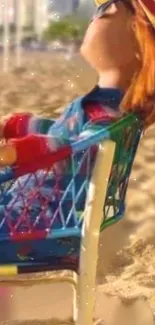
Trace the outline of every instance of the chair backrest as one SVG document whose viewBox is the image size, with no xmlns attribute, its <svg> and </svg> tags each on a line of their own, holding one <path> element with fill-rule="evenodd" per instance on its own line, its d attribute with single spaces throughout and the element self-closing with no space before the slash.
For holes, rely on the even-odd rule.
<svg viewBox="0 0 155 325">
<path fill-rule="evenodd" d="M 82 221 L 82 213 L 84 210 L 89 183 L 90 182 L 97 149 L 97 144 L 105 138 L 108 137 L 116 143 L 116 150 L 111 175 L 109 181 L 107 195 L 105 203 L 103 221 L 101 226 L 101 230 L 106 226 L 118 220 L 123 215 L 124 209 L 124 201 L 130 173 L 136 150 L 142 130 L 142 126 L 139 119 L 133 115 L 126 117 L 106 128 L 105 135 L 102 128 L 91 136 L 73 145 L 72 152 L 68 150 L 63 150 L 63 158 L 59 151 L 58 160 L 51 168 L 51 157 L 45 157 L 44 161 L 39 162 L 42 167 L 45 161 L 46 168 L 35 172 L 35 162 L 31 165 L 18 167 L 10 171 L 9 169 L 2 170 L 0 174 L 0 240 L 12 238 L 19 240 L 24 239 L 28 240 L 72 236 L 80 236 Z M 23 174 L 27 174 L 23 177 L 18 177 Z M 56 155 L 54 151 L 54 160 Z M 7 181 L 13 178 L 13 180 Z"/>
<path fill-rule="evenodd" d="M 115 222 L 116 222 L 123 216 L 125 209 L 125 197 L 132 167 L 136 152 L 143 129 L 143 125 L 141 121 L 136 115 L 132 114 L 123 118 L 117 123 L 109 127 L 109 131 L 110 137 L 116 143 L 116 147 L 110 179 L 109 180 L 107 194 L 103 211 L 103 221 L 101 225 L 101 230 Z"/>
</svg>

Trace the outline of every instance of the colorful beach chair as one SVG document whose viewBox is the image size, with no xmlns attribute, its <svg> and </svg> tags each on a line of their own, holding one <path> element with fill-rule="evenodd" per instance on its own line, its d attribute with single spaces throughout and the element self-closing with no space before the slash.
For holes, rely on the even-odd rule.
<svg viewBox="0 0 155 325">
<path fill-rule="evenodd" d="M 131 114 L 103 129 L 94 126 L 94 128 L 87 138 L 83 138 L 73 142 L 71 146 L 65 146 L 54 152 L 43 157 L 38 161 L 24 165 L 5 168 L 0 170 L 0 276 L 10 276 L 35 272 L 65 270 L 73 270 L 77 276 L 75 284 L 74 318 L 78 325 L 92 325 L 95 294 L 95 287 L 99 234 L 104 228 L 113 224 L 124 216 L 125 208 L 125 197 L 131 170 L 136 151 L 143 128 L 141 122 L 137 116 Z M 9 198 L 13 190 L 14 196 Z"/>
</svg>

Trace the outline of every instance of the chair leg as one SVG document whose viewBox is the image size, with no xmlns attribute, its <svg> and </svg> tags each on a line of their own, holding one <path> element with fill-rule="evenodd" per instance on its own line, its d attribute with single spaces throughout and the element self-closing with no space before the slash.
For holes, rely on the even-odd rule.
<svg viewBox="0 0 155 325">
<path fill-rule="evenodd" d="M 77 313 L 77 325 L 93 325 L 93 315 L 95 303 L 96 279 L 96 275 L 98 255 L 98 244 L 100 232 L 100 227 L 103 215 L 103 208 L 106 196 L 108 181 L 110 175 L 113 159 L 115 148 L 115 143 L 111 141 L 104 141 L 99 147 L 99 148 L 93 173 L 88 192 L 87 201 L 85 209 L 84 218 L 84 222 L 82 232 L 81 252 L 80 257 L 80 262 L 79 279 L 77 287 L 78 315 Z"/>
<path fill-rule="evenodd" d="M 10 316 L 11 312 L 12 304 L 11 293 L 12 295 L 11 288 L 9 287 L 1 286 L 0 289 L 0 302 L 1 306 L 0 311 L 0 323 L 7 322 L 11 315 Z"/>
<path fill-rule="evenodd" d="M 74 271 L 73 276 L 74 283 L 73 288 L 73 314 L 72 312 L 73 316 L 73 320 L 76 325 L 77 319 L 78 310 L 77 299 L 77 288 L 78 276 Z M 76 282 L 76 286 L 75 284 Z"/>
</svg>

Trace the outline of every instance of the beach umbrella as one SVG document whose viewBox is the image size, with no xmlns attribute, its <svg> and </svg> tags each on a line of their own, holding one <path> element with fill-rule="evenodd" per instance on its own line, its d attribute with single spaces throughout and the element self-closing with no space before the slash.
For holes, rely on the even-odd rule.
<svg viewBox="0 0 155 325">
<path fill-rule="evenodd" d="M 34 7 L 35 5 L 34 12 L 34 20 L 35 32 L 37 36 L 37 38 L 40 42 L 41 38 L 41 29 L 42 19 L 41 0 L 35 0 Z"/>
<path fill-rule="evenodd" d="M 46 0 L 35 0 L 35 11 L 34 9 L 35 14 L 34 15 L 35 17 L 34 22 L 35 20 L 34 26 L 35 24 L 35 30 L 38 40 L 40 41 L 42 37 L 42 33 L 45 27 L 46 29 L 48 22 L 48 1 Z"/>
<path fill-rule="evenodd" d="M 3 23 L 4 28 L 3 39 L 3 71 L 6 72 L 8 71 L 9 65 L 9 14 L 8 16 L 9 8 L 9 2 L 8 0 L 4 0 L 4 5 L 3 10 L 4 8 Z"/>
<path fill-rule="evenodd" d="M 22 26 L 23 8 L 23 4 L 24 6 L 23 0 L 16 0 L 16 67 L 21 67 L 22 61 Z"/>
</svg>

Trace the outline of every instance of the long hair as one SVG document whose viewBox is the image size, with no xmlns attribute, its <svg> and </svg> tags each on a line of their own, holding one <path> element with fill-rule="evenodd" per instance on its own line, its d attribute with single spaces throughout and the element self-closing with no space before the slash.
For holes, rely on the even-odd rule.
<svg viewBox="0 0 155 325">
<path fill-rule="evenodd" d="M 140 65 L 139 70 L 133 79 L 125 95 L 121 104 L 123 111 L 128 112 L 134 111 L 141 114 L 144 119 L 146 126 L 148 126 L 155 122 L 155 29 L 154 29 L 141 6 L 137 0 L 131 0 L 135 10 L 134 19 L 134 30 L 139 46 L 139 55 Z"/>
</svg>

